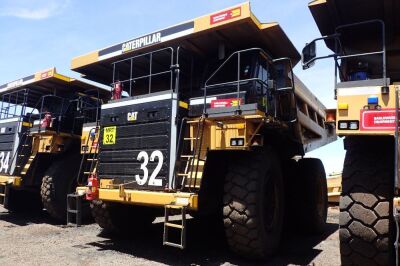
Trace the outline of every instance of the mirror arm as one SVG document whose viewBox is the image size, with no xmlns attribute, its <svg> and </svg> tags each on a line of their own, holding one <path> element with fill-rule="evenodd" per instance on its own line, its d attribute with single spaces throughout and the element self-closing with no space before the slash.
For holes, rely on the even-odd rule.
<svg viewBox="0 0 400 266">
<path fill-rule="evenodd" d="M 330 54 L 330 55 L 318 57 L 316 57 L 310 60 L 303 64 L 302 63 L 303 69 L 304 70 L 305 70 L 309 68 L 312 63 L 318 60 L 323 59 L 331 58 L 336 56 L 336 54 Z"/>
</svg>

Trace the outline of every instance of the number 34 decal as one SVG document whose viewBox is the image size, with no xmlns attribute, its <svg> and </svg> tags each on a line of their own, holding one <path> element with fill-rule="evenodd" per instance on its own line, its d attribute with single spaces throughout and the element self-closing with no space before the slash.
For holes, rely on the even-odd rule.
<svg viewBox="0 0 400 266">
<path fill-rule="evenodd" d="M 162 180 L 156 178 L 162 167 L 163 161 L 164 160 L 162 152 L 158 150 L 156 150 L 151 153 L 150 158 L 146 151 L 142 151 L 138 153 L 137 160 L 140 161 L 144 160 L 143 161 L 140 167 L 140 168 L 143 172 L 143 177 L 138 174 L 135 175 L 135 178 L 138 185 L 145 185 L 148 180 L 148 185 L 153 186 L 162 186 Z M 149 177 L 149 172 L 147 166 L 148 162 L 154 162 L 156 157 L 157 159 L 158 157 L 158 162 L 156 167 Z"/>
<path fill-rule="evenodd" d="M 8 170 L 9 166 L 9 162 L 10 152 L 4 153 L 6 152 L 0 152 L 0 172 L 5 172 L 5 174 Z"/>
</svg>

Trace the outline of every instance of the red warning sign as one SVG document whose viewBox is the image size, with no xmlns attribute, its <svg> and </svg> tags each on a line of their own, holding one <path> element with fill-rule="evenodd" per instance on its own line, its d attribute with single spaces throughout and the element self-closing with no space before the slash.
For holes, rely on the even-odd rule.
<svg viewBox="0 0 400 266">
<path fill-rule="evenodd" d="M 230 98 L 228 99 L 222 99 L 212 100 L 210 104 L 211 104 L 211 108 L 228 107 L 238 106 L 240 102 L 241 105 L 242 103 L 242 99 L 234 98 Z"/>
<path fill-rule="evenodd" d="M 361 110 L 360 119 L 360 130 L 383 131 L 390 131 L 395 129 L 396 113 L 395 109 L 383 109 L 379 111 L 377 110 Z"/>
<path fill-rule="evenodd" d="M 215 24 L 232 19 L 241 16 L 241 7 L 237 7 L 225 11 L 214 14 L 210 16 L 210 23 L 211 25 Z"/>
</svg>

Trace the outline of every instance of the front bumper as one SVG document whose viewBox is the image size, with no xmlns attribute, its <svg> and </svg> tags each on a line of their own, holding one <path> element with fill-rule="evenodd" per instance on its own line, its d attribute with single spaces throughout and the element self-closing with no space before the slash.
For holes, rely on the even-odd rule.
<svg viewBox="0 0 400 266">
<path fill-rule="evenodd" d="M 0 175 L 0 184 L 8 184 L 15 187 L 20 187 L 22 182 L 22 178 L 17 176 L 14 176 Z"/>
<path fill-rule="evenodd" d="M 158 207 L 163 207 L 166 205 L 170 205 L 185 206 L 193 210 L 197 210 L 198 206 L 198 195 L 193 193 L 177 192 L 163 192 L 134 190 L 128 189 L 124 189 L 122 193 L 120 189 L 111 189 L 99 188 L 99 199 L 105 201 L 110 201 L 128 204 L 140 205 L 144 205 Z"/>
</svg>

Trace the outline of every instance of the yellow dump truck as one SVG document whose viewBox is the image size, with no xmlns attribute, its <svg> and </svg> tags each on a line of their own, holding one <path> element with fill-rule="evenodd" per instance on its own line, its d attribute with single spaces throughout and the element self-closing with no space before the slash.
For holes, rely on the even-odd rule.
<svg viewBox="0 0 400 266">
<path fill-rule="evenodd" d="M 398 254 L 399 218 L 398 214 L 399 202 L 399 137 L 399 98 L 400 66 L 399 62 L 400 38 L 400 26 L 397 14 L 400 10 L 400 2 L 393 0 L 348 1 L 342 0 L 318 0 L 310 2 L 309 7 L 322 36 L 307 44 L 303 50 L 303 68 L 308 69 L 320 58 L 333 58 L 335 63 L 334 79 L 335 85 L 334 95 L 337 101 L 336 122 L 336 134 L 345 137 L 344 142 L 346 154 L 342 176 L 342 189 L 340 201 L 340 245 L 341 261 L 343 265 L 396 265 L 399 261 Z M 323 41 L 333 54 L 316 56 L 317 41 Z"/>
<path fill-rule="evenodd" d="M 163 244 L 184 249 L 186 244 L 186 213 L 196 217 L 215 217 L 223 222 L 228 245 L 235 252 L 249 258 L 266 258 L 278 249 L 285 219 L 295 214 L 298 228 L 314 232 L 323 230 L 327 213 L 327 193 L 324 167 L 320 160 L 306 158 L 296 161 L 291 158 L 301 156 L 336 139 L 334 124 L 325 121 L 326 109 L 293 73 L 292 68 L 301 57 L 278 23 L 262 23 L 251 13 L 249 2 L 210 14 L 76 57 L 72 61 L 72 69 L 87 78 L 112 87 L 113 100 L 101 106 L 98 163 L 93 167 L 87 195 L 92 201 L 92 211 L 95 219 L 102 228 L 126 233 L 130 229 L 143 230 L 143 226 L 150 224 L 162 209 L 165 215 Z M 181 221 L 177 223 L 170 220 L 170 214 L 181 214 Z M 180 236 L 174 240 L 172 230 L 176 230 Z M 129 96 L 121 98 L 121 88 Z"/>
<path fill-rule="evenodd" d="M 31 196 L 41 199 L 44 207 L 52 217 L 61 220 L 65 220 L 66 210 L 66 195 L 75 190 L 77 183 L 72 176 L 76 175 L 80 165 L 80 142 L 82 127 L 85 123 L 97 121 L 101 99 L 108 97 L 110 92 L 87 83 L 57 73 L 55 68 L 51 68 L 0 86 L 0 203 L 7 209 L 14 211 L 31 204 Z"/>
</svg>

